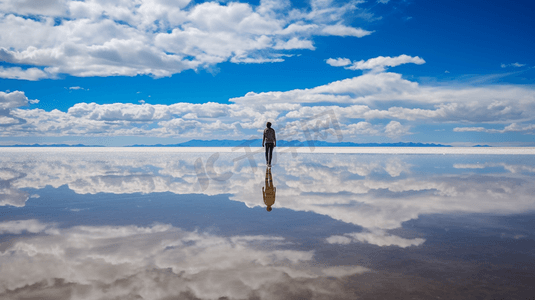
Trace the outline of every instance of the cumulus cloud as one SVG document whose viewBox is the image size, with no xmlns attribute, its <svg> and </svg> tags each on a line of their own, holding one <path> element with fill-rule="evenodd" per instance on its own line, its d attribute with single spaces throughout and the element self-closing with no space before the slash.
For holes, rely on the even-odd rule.
<svg viewBox="0 0 535 300">
<path fill-rule="evenodd" d="M 398 66 L 403 64 L 412 63 L 420 65 L 426 63 L 423 59 L 417 56 L 413 57 L 404 54 L 396 57 L 385 57 L 381 56 L 364 61 L 364 60 L 352 62 L 346 58 L 328 59 L 327 62 L 329 65 L 338 67 L 342 65 L 345 69 L 354 70 L 371 70 L 375 72 L 379 72 L 383 71 L 388 67 L 393 67 Z"/>
<path fill-rule="evenodd" d="M 8 68 L 0 67 L 0 78 L 13 79 L 17 79 L 34 81 L 42 79 L 50 78 L 54 78 L 54 76 L 38 68 L 33 68 L 23 69 L 19 67 L 12 67 Z"/>
<path fill-rule="evenodd" d="M 140 101 L 140 105 L 125 103 L 104 104 L 88 103 L 79 103 L 69 108 L 67 112 L 57 110 L 25 109 L 19 108 L 39 100 L 30 100 L 20 91 L 8 93 L 0 92 L 0 123 L 5 130 L 0 131 L 0 136 L 62 136 L 75 135 L 98 136 L 138 136 L 194 138 L 208 139 L 219 138 L 223 135 L 230 139 L 240 139 L 244 136 L 256 135 L 268 120 L 274 122 L 280 130 L 294 128 L 298 133 L 303 124 L 331 110 L 337 119 L 345 139 L 351 141 L 360 135 L 395 137 L 406 136 L 417 122 L 423 123 L 454 122 L 480 125 L 454 128 L 454 132 L 473 131 L 484 131 L 494 133 L 518 132 L 532 134 L 535 117 L 535 91 L 532 87 L 512 85 L 486 86 L 431 86 L 404 79 L 401 74 L 388 72 L 370 73 L 333 82 L 307 89 L 296 89 L 288 91 L 250 92 L 241 97 L 229 99 L 231 104 L 209 103 L 200 104 L 178 103 L 167 105 L 155 105 Z M 506 124 L 504 129 L 485 129 L 481 123 Z M 335 64 L 345 64 L 344 59 L 339 58 L 329 62 Z M 306 139 L 302 133 L 292 135 L 292 139 Z M 382 63 L 371 63 L 376 66 Z"/>
<path fill-rule="evenodd" d="M 410 134 L 409 131 L 410 128 L 408 126 L 404 126 L 400 123 L 396 121 L 392 121 L 386 125 L 385 128 L 385 134 L 391 138 L 398 137 L 405 135 Z"/>
<path fill-rule="evenodd" d="M 308 105 L 285 115 L 287 117 L 304 117 L 306 112 L 319 111 L 328 107 L 334 109 L 339 117 L 343 119 L 363 119 L 367 121 L 374 119 L 390 119 L 401 123 L 402 120 L 413 121 L 420 120 L 426 122 L 449 122 L 490 123 L 533 122 L 535 115 L 535 92 L 531 87 L 523 86 L 507 85 L 474 87 L 470 86 L 461 87 L 435 86 L 423 85 L 402 78 L 401 74 L 387 72 L 369 73 L 359 76 L 334 82 L 308 89 L 299 89 L 282 92 L 265 92 L 259 93 L 251 92 L 241 97 L 229 99 L 237 104 L 248 105 L 263 103 L 299 103 Z M 312 107 L 307 106 L 325 102 L 332 103 L 330 106 Z M 385 108 L 380 103 L 389 101 L 389 107 Z M 345 103 L 344 107 L 338 106 Z"/>
<path fill-rule="evenodd" d="M 359 123 L 347 125 L 349 126 L 348 127 L 349 133 L 357 135 L 373 135 L 371 136 L 377 135 L 380 133 L 380 129 L 377 128 L 380 126 L 373 126 L 371 123 L 367 122 L 357 122 Z"/>
<path fill-rule="evenodd" d="M 314 252 L 284 249 L 280 246 L 284 239 L 276 236 L 240 236 L 224 237 L 203 233 L 185 231 L 167 224 L 155 224 L 146 227 L 130 226 L 78 226 L 47 231 L 46 228 L 53 228 L 54 224 L 45 224 L 35 220 L 20 220 L 0 223 L 0 231 L 17 234 L 25 230 L 34 233 L 41 232 L 46 233 L 33 237 L 20 237 L 7 248 L 0 256 L 3 271 L 0 271 L 0 295 L 5 296 L 31 292 L 31 287 L 44 282 L 49 295 L 55 295 L 54 299 L 63 299 L 61 282 L 68 282 L 73 293 L 67 298 L 121 298 L 140 297 L 148 299 L 175 298 L 185 295 L 199 299 L 215 299 L 219 298 L 244 299 L 253 294 L 261 294 L 268 298 L 281 294 L 275 285 L 287 285 L 308 295 L 325 296 L 347 296 L 341 291 L 342 284 L 337 282 L 324 285 L 325 277 L 341 278 L 370 271 L 362 266 L 320 266 L 314 260 Z"/>
<path fill-rule="evenodd" d="M 410 128 L 417 122 L 425 123 L 452 122 L 478 124 L 479 126 L 456 127 L 453 132 L 476 131 L 494 133 L 518 132 L 528 134 L 533 133 L 535 117 L 535 90 L 528 86 L 507 85 L 481 86 L 438 86 L 424 85 L 403 78 L 401 74 L 389 72 L 370 72 L 363 75 L 337 81 L 307 89 L 296 89 L 288 91 L 250 92 L 241 97 L 229 99 L 232 104 L 208 103 L 201 104 L 181 103 L 166 105 L 152 105 L 140 100 L 140 105 L 125 103 L 104 104 L 88 103 L 79 103 L 69 108 L 67 112 L 56 110 L 25 109 L 19 108 L 39 100 L 29 100 L 22 91 L 0 92 L 0 126 L 6 129 L 0 132 L 0 136 L 57 136 L 76 135 L 99 136 L 145 136 L 213 139 L 224 135 L 230 139 L 257 134 L 258 129 L 263 127 L 266 121 L 274 121 L 281 130 L 292 128 L 299 130 L 304 122 L 331 110 L 335 115 L 345 138 L 351 140 L 362 135 L 395 138 L 410 134 Z M 327 63 L 333 65 L 376 70 L 409 62 L 424 63 L 420 58 L 401 55 L 397 57 L 380 57 L 353 63 L 344 58 L 328 59 Z M 502 129 L 486 129 L 480 123 L 508 124 Z M 304 140 L 302 133 L 291 138 Z M 204 27 L 216 26 L 208 21 Z M 74 86 L 68 88 L 74 90 L 83 88 Z"/>
<path fill-rule="evenodd" d="M 341 66 L 346 66 L 351 64 L 351 60 L 350 60 L 346 58 L 338 58 L 336 59 L 330 58 L 326 60 L 327 64 L 338 67 Z"/>
<path fill-rule="evenodd" d="M 325 26 L 321 32 L 326 35 L 343 36 L 341 37 L 348 36 L 361 37 L 372 34 L 374 32 L 370 31 L 364 30 L 360 28 L 355 28 L 343 25 L 337 24 L 338 25 Z"/>
<path fill-rule="evenodd" d="M 405 126 L 400 123 L 396 121 L 392 121 L 387 124 L 379 124 L 373 125 L 368 122 L 363 121 L 347 125 L 347 130 L 342 131 L 350 136 L 361 136 L 365 135 L 370 136 L 385 136 L 390 138 L 394 140 L 399 140 L 401 136 L 413 134 L 410 131 L 410 126 Z"/>
<path fill-rule="evenodd" d="M 35 101 L 30 100 L 26 97 L 24 92 L 18 91 L 7 93 L 0 91 L 0 109 L 10 109 L 28 105 L 30 103 L 35 103 Z"/>
<path fill-rule="evenodd" d="M 534 134 L 535 132 L 535 124 L 521 124 L 513 123 L 507 126 L 502 129 L 490 129 L 483 127 L 456 127 L 452 130 L 455 132 L 475 132 L 496 133 L 519 132 Z"/>
<path fill-rule="evenodd" d="M 66 13 L 67 8 L 66 1 L 60 0 L 24 0 L 20 1 L 14 0 L 8 0 L 0 2 L 0 11 L 10 13 L 34 15 L 43 15 L 60 16 Z"/>
<path fill-rule="evenodd" d="M 282 0 L 264 0 L 258 5 L 236 2 L 210 2 L 196 3 L 185 0 L 164 1 L 160 0 L 116 1 L 33 0 L 17 1 L 8 0 L 0 3 L 0 25 L 4 29 L 0 34 L 0 60 L 16 66 L 8 68 L 0 68 L 0 77 L 13 79 L 34 80 L 53 78 L 62 73 L 80 77 L 93 76 L 132 76 L 143 74 L 155 77 L 164 77 L 190 69 L 209 68 L 216 64 L 227 61 L 238 63 L 259 63 L 283 61 L 287 50 L 302 49 L 314 50 L 313 37 L 319 35 L 328 35 L 362 37 L 373 32 L 345 24 L 347 15 L 359 10 L 357 0 L 340 5 L 330 1 L 312 1 L 309 7 L 301 8 L 292 7 L 291 2 Z M 22 65 L 30 67 L 22 70 Z"/>
<path fill-rule="evenodd" d="M 20 122 L 16 119 L 6 116 L 0 116 L 0 125 L 10 125 L 19 123 Z"/>
</svg>

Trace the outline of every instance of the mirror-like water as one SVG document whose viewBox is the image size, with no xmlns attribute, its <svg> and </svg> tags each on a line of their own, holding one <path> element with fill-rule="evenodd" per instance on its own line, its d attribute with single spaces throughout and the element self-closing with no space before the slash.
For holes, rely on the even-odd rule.
<svg viewBox="0 0 535 300">
<path fill-rule="evenodd" d="M 3 149 L 0 159 L 0 299 L 11 299 L 158 299 L 438 299 L 531 299 L 535 294 L 532 283 L 535 276 L 535 212 L 535 155 L 335 154 L 277 153 L 271 169 L 266 169 L 261 153 L 251 156 L 231 152 L 186 153 L 171 149 L 111 152 L 97 149 L 24 151 Z"/>
</svg>

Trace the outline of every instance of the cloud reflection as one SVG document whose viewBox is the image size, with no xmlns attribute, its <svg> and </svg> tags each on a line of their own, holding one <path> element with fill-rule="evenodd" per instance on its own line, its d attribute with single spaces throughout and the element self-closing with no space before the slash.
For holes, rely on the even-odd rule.
<svg viewBox="0 0 535 300">
<path fill-rule="evenodd" d="M 388 231 L 402 227 L 403 222 L 416 219 L 422 214 L 483 213 L 514 214 L 535 209 L 532 197 L 535 192 L 535 179 L 530 173 L 534 168 L 528 159 L 522 164 L 506 156 L 488 156 L 480 163 L 468 162 L 465 156 L 451 156 L 415 155 L 411 156 L 304 154 L 294 157 L 289 153 L 279 153 L 277 163 L 273 168 L 277 181 L 277 207 L 317 213 L 347 223 L 361 226 L 364 231 L 333 236 L 328 239 L 328 243 L 364 242 L 381 246 L 394 245 L 401 247 L 416 246 L 423 244 L 422 238 L 404 238 L 392 235 Z M 243 153 L 223 153 L 211 162 L 211 168 L 217 168 L 219 174 L 227 174 L 224 180 L 213 180 L 201 187 L 195 165 L 209 160 L 214 153 L 147 152 L 129 152 L 113 155 L 96 151 L 84 150 L 78 153 L 71 152 L 67 155 L 58 151 L 37 159 L 13 153 L 2 157 L 2 164 L 6 166 L 3 177 L 3 205 L 23 206 L 28 197 L 25 188 L 39 189 L 48 185 L 55 187 L 66 185 L 75 192 L 81 194 L 110 193 L 116 194 L 170 192 L 177 194 L 191 194 L 200 193 L 208 195 L 229 194 L 229 200 L 242 202 L 249 207 L 265 205 L 259 194 L 265 182 L 265 174 L 250 167 L 247 159 L 236 161 Z M 438 173 L 434 168 L 439 165 L 447 167 Z M 6 195 L 19 195 L 17 199 Z M 486 168 L 485 172 L 476 172 Z M 27 174 L 22 176 L 12 174 Z"/>
<path fill-rule="evenodd" d="M 24 177 L 26 174 L 19 173 L 13 169 L 5 168 L 0 168 L 0 206 L 8 206 L 24 207 L 26 202 L 30 197 L 29 193 L 20 190 L 12 187 L 12 182 Z"/>
<path fill-rule="evenodd" d="M 64 228 L 30 219 L 0 223 L 0 233 L 18 234 L 26 232 L 35 234 L 30 236 L 19 236 L 0 252 L 0 299 L 16 299 L 30 295 L 34 288 L 45 290 L 55 299 L 101 299 L 120 298 L 167 299 L 186 295 L 203 299 L 217 299 L 223 297 L 234 299 L 248 299 L 257 295 L 264 299 L 284 298 L 296 292 L 303 295 L 330 296 L 344 296 L 342 285 L 338 286 L 339 292 L 332 288 L 340 283 L 324 282 L 326 277 L 338 278 L 367 272 L 366 268 L 359 266 L 324 266 L 313 260 L 313 251 L 290 250 L 285 247 L 287 243 L 282 237 L 260 236 L 246 236 L 220 237 L 206 233 L 185 231 L 167 224 L 154 224 L 148 227 L 128 226 L 79 226 Z M 294 292 L 277 290 L 277 285 L 290 286 Z M 64 291 L 68 284 L 68 294 Z"/>
<path fill-rule="evenodd" d="M 424 243 L 425 239 L 420 238 L 408 239 L 393 235 L 388 235 L 385 231 L 381 230 L 376 230 L 373 232 L 362 232 L 345 234 L 344 236 L 337 236 L 337 235 L 327 238 L 327 242 L 333 244 L 348 244 L 352 242 L 365 242 L 376 245 L 381 246 L 397 246 L 403 248 L 414 246 L 418 246 Z"/>
</svg>

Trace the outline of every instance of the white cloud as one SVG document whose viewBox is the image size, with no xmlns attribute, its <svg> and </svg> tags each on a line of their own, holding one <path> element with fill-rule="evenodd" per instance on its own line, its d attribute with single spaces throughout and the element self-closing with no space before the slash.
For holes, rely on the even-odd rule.
<svg viewBox="0 0 535 300">
<path fill-rule="evenodd" d="M 390 123 L 386 125 L 385 130 L 385 134 L 390 137 L 392 138 L 399 137 L 405 135 L 410 134 L 409 129 L 411 128 L 408 126 L 404 126 L 400 123 L 396 121 L 391 121 Z"/>
<path fill-rule="evenodd" d="M 535 124 L 521 124 L 513 123 L 506 126 L 502 129 L 489 129 L 482 127 L 456 127 L 452 130 L 455 132 L 477 132 L 496 133 L 519 132 L 534 134 L 535 132 Z"/>
<path fill-rule="evenodd" d="M 482 164 L 454 164 L 453 168 L 464 169 L 484 169 L 486 166 Z"/>
<path fill-rule="evenodd" d="M 27 106 L 29 101 L 29 100 L 25 95 L 25 93 L 20 91 L 16 91 L 8 93 L 2 92 L 0 90 L 0 109 L 10 109 L 23 106 Z"/>
<path fill-rule="evenodd" d="M 326 35 L 332 35 L 345 37 L 346 36 L 363 37 L 369 35 L 373 33 L 372 31 L 362 30 L 364 29 L 350 27 L 343 25 L 337 24 L 339 25 L 333 25 L 324 27 L 321 32 L 325 34 Z"/>
<path fill-rule="evenodd" d="M 401 55 L 396 57 L 386 57 L 378 56 L 380 57 L 370 59 L 366 61 L 361 60 L 361 61 L 355 62 L 350 66 L 346 68 L 354 70 L 377 70 L 381 71 L 388 67 L 394 67 L 403 64 L 412 63 L 420 65 L 426 62 L 418 56 L 414 57 L 409 56 L 405 55 Z"/>
<path fill-rule="evenodd" d="M 0 93 L 1 124 L 4 130 L 0 132 L 0 136 L 61 136 L 76 135 L 99 136 L 141 136 L 195 138 L 206 139 L 220 138 L 222 134 L 232 140 L 258 133 L 268 120 L 276 123 L 278 128 L 300 128 L 300 122 L 327 111 L 333 111 L 346 138 L 352 140 L 360 135 L 398 137 L 409 134 L 415 124 L 453 122 L 478 125 L 454 128 L 454 132 L 473 131 L 482 131 L 494 133 L 518 132 L 528 134 L 533 132 L 535 117 L 535 90 L 529 86 L 512 85 L 464 86 L 436 86 L 420 84 L 403 78 L 401 74 L 389 72 L 369 72 L 362 75 L 306 89 L 296 89 L 288 91 L 250 92 L 241 97 L 229 99 L 232 104 L 206 103 L 202 104 L 180 103 L 164 105 L 117 103 L 111 104 L 79 103 L 69 108 L 67 112 L 16 108 L 39 101 L 27 99 L 23 92 Z M 393 58 L 380 57 L 350 65 L 361 64 L 363 68 L 381 68 L 411 61 L 417 62 L 420 58 L 401 55 Z M 486 129 L 481 123 L 504 124 L 504 129 Z M 333 65 L 345 65 L 349 60 L 339 58 L 326 60 Z M 244 62 L 257 59 L 247 56 L 239 56 Z"/>
<path fill-rule="evenodd" d="M 398 66 L 403 64 L 412 63 L 420 65 L 426 62 L 418 56 L 414 57 L 409 56 L 404 54 L 396 57 L 385 57 L 381 56 L 374 58 L 366 60 L 356 61 L 352 63 L 349 59 L 345 58 L 331 59 L 333 58 L 328 59 L 327 63 L 332 66 L 344 66 L 345 69 L 354 70 L 371 70 L 375 72 L 379 72 L 383 71 L 388 67 L 393 67 Z"/>
<path fill-rule="evenodd" d="M 346 58 L 338 58 L 336 59 L 330 58 L 326 60 L 326 63 L 332 66 L 338 67 L 341 66 L 346 66 L 351 64 L 351 60 L 350 60 Z"/>
<path fill-rule="evenodd" d="M 258 6 L 237 2 L 214 2 L 194 3 L 187 0 L 165 0 L 114 1 L 34 0 L 14 1 L 10 0 L 0 3 L 0 25 L 4 29 L 0 34 L 2 45 L 0 49 L 0 60 L 13 64 L 31 66 L 25 70 L 20 67 L 0 68 L 0 77 L 13 79 L 34 80 L 53 78 L 62 73 L 83 77 L 90 76 L 132 76 L 143 74 L 159 77 L 169 76 L 190 69 L 208 68 L 221 62 L 250 63 L 281 62 L 287 50 L 300 49 L 314 50 L 313 35 L 329 35 L 362 37 L 372 32 L 344 25 L 347 15 L 359 9 L 356 1 L 341 5 L 328 1 L 313 1 L 308 8 L 293 8 L 290 1 L 262 1 Z"/>
<path fill-rule="evenodd" d="M 13 79 L 17 79 L 34 81 L 42 79 L 53 78 L 54 76 L 42 70 L 37 68 L 33 68 L 23 69 L 19 67 L 12 67 L 8 68 L 0 67 L 0 78 Z"/>
<path fill-rule="evenodd" d="M 4 116 L 0 116 L 0 125 L 10 125 L 19 123 L 20 122 L 16 119 L 10 117 Z"/>
<path fill-rule="evenodd" d="M 307 49 L 314 50 L 315 48 L 310 40 L 301 40 L 297 38 L 293 38 L 287 41 L 278 41 L 274 47 L 274 49 L 282 49 L 286 50 L 297 49 Z"/>
<path fill-rule="evenodd" d="M 507 64 L 501 64 L 501 68 L 514 67 L 521 67 L 526 66 L 525 64 L 521 64 L 517 62 L 513 63 Z"/>
<path fill-rule="evenodd" d="M 381 131 L 380 126 L 381 125 L 375 125 L 375 126 L 368 122 L 359 122 L 357 123 L 348 125 L 348 133 L 356 135 L 368 135 L 372 136 L 379 135 Z"/>
<path fill-rule="evenodd" d="M 252 103 L 305 103 L 330 102 L 334 104 L 326 107 L 333 108 L 344 117 L 349 116 L 348 112 L 352 111 L 353 118 L 359 118 L 368 120 L 388 118 L 400 120 L 426 120 L 430 122 L 498 122 L 533 121 L 535 116 L 535 91 L 530 87 L 510 85 L 471 87 L 425 86 L 402 78 L 400 74 L 392 73 L 369 73 L 356 77 L 338 81 L 310 89 L 294 90 L 283 92 L 269 92 L 257 93 L 251 92 L 242 97 L 229 99 L 234 102 L 243 105 L 252 105 Z M 389 109 L 378 109 L 373 107 L 381 104 L 384 100 L 391 103 Z M 305 117 L 298 111 L 292 112 L 291 117 Z M 336 106 L 343 103 L 355 105 L 343 108 Z M 303 113 L 308 108 L 303 107 Z"/>
<path fill-rule="evenodd" d="M 457 127 L 453 129 L 453 131 L 458 132 L 483 132 L 487 130 L 483 127 Z"/>
<path fill-rule="evenodd" d="M 36 15 L 41 15 L 60 16 L 66 13 L 67 9 L 66 1 L 62 0 L 5 0 L 0 3 L 0 11 L 4 12 L 21 14 Z"/>
</svg>

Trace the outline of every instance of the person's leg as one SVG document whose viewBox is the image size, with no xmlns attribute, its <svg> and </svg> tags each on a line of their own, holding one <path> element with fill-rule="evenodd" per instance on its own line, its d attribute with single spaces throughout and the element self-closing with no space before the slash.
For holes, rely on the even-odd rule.
<svg viewBox="0 0 535 300">
<path fill-rule="evenodd" d="M 268 164 L 269 158 L 268 159 L 269 149 L 269 145 L 271 144 L 267 143 L 265 145 L 265 152 L 266 164 Z"/>
<path fill-rule="evenodd" d="M 272 156 L 274 147 L 274 145 L 275 144 L 271 143 L 267 145 L 269 145 L 269 156 L 268 165 L 271 165 Z"/>
</svg>

